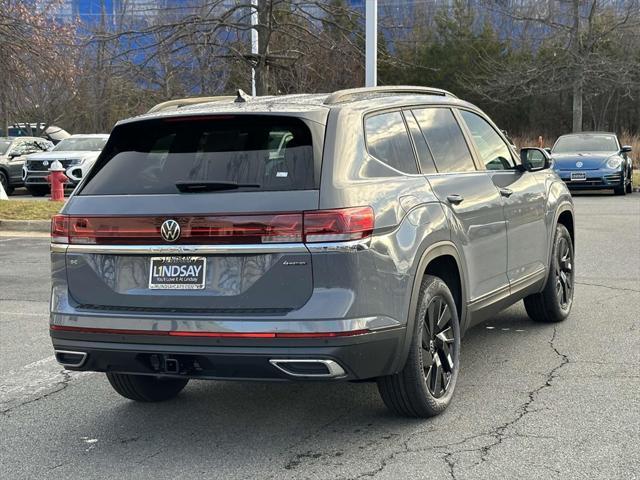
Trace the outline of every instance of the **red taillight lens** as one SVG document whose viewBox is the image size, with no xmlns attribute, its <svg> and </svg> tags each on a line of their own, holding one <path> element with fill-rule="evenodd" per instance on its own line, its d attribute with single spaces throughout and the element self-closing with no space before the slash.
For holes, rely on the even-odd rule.
<svg viewBox="0 0 640 480">
<path fill-rule="evenodd" d="M 51 229 L 52 243 L 91 244 L 246 244 L 349 241 L 366 238 L 372 234 L 374 225 L 373 209 L 367 206 L 341 209 L 310 211 L 302 213 L 283 213 L 269 214 L 172 217 L 180 226 L 180 234 L 175 241 L 170 242 L 161 236 L 161 226 L 168 217 L 84 217 L 57 215 L 52 218 Z"/>
<path fill-rule="evenodd" d="M 341 209 L 310 211 L 304 213 L 304 234 L 305 242 L 326 242 L 356 240 L 368 237 L 372 234 L 374 226 L 374 213 L 372 207 L 366 206 Z"/>
<path fill-rule="evenodd" d="M 51 239 L 52 243 L 68 243 L 69 218 L 65 215 L 59 215 L 59 214 L 52 217 L 51 224 Z"/>
<path fill-rule="evenodd" d="M 233 215 L 181 217 L 173 217 L 180 225 L 180 236 L 172 243 L 181 244 L 241 244 L 302 242 L 302 213 L 279 214 Z M 52 242 L 57 243 L 88 244 L 164 244 L 169 243 L 161 236 L 161 226 L 167 217 L 91 217 L 57 216 L 52 222 Z"/>
</svg>

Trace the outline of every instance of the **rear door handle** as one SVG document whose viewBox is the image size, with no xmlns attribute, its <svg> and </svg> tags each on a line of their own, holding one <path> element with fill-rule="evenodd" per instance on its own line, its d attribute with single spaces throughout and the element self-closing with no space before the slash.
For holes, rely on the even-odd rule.
<svg viewBox="0 0 640 480">
<path fill-rule="evenodd" d="M 457 194 L 447 195 L 447 199 L 449 203 L 456 205 L 460 204 L 464 199 L 461 195 Z"/>
<path fill-rule="evenodd" d="M 500 194 L 504 197 L 509 197 L 513 194 L 513 190 L 506 188 L 499 188 L 499 190 Z"/>
</svg>

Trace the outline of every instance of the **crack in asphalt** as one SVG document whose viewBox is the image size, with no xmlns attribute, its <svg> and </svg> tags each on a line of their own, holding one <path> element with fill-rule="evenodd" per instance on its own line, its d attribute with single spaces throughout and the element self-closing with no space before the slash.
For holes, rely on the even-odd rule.
<svg viewBox="0 0 640 480">
<path fill-rule="evenodd" d="M 628 291 L 638 293 L 640 293 L 640 290 L 636 289 L 621 287 L 614 287 L 606 285 L 601 284 L 584 282 L 576 281 L 575 284 L 589 286 L 604 288 L 606 289 L 620 291 Z"/>
<path fill-rule="evenodd" d="M 540 392 L 552 386 L 553 380 L 557 378 L 557 372 L 570 362 L 567 355 L 559 351 L 555 344 L 557 333 L 557 326 L 554 326 L 552 337 L 548 342 L 551 348 L 560 359 L 560 363 L 550 370 L 544 383 L 535 389 L 528 392 L 528 400 L 520 407 L 518 415 L 513 419 L 497 427 L 488 434 L 496 439 L 491 443 L 475 450 L 480 452 L 480 463 L 485 462 L 493 448 L 498 446 L 507 438 L 506 431 L 520 421 L 527 415 L 536 411 L 531 409 L 531 405 L 535 402 L 536 398 Z"/>
<path fill-rule="evenodd" d="M 527 393 L 527 400 L 520 406 L 516 417 L 496 427 L 489 432 L 476 434 L 455 442 L 420 448 L 411 449 L 408 444 L 415 438 L 423 434 L 432 432 L 434 428 L 418 430 L 410 434 L 400 446 L 382 459 L 377 468 L 359 474 L 346 480 L 356 480 L 368 477 L 374 477 L 384 470 L 396 456 L 407 453 L 415 453 L 433 451 L 442 454 L 442 460 L 446 463 L 451 480 L 457 480 L 455 472 L 456 462 L 456 456 L 462 453 L 480 453 L 480 461 L 474 464 L 479 465 L 487 459 L 493 449 L 508 439 L 526 436 L 521 434 L 508 435 L 507 430 L 519 422 L 527 415 L 538 411 L 531 408 L 541 391 L 552 387 L 553 381 L 559 378 L 558 371 L 570 363 L 569 357 L 560 351 L 555 344 L 557 333 L 557 326 L 554 326 L 552 337 L 548 342 L 550 347 L 561 361 L 548 372 L 544 383 Z M 469 441 L 485 437 L 492 438 L 492 441 L 480 447 L 451 449 L 452 447 L 466 445 Z M 547 438 L 542 435 L 535 438 Z"/>
<path fill-rule="evenodd" d="M 73 378 L 70 371 L 63 369 L 59 372 L 62 376 L 62 380 L 52 385 L 53 390 L 51 390 L 41 395 L 15 404 L 11 406 L 0 411 L 0 415 L 7 415 L 14 410 L 20 407 L 34 403 L 51 396 L 66 389 Z"/>
</svg>

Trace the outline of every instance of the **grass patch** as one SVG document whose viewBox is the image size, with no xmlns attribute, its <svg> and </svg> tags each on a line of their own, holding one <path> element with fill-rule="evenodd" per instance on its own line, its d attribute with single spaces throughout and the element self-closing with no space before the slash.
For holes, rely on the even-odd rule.
<svg viewBox="0 0 640 480">
<path fill-rule="evenodd" d="M 639 187 L 640 189 L 640 172 L 634 170 L 633 175 L 632 182 L 634 186 L 635 187 Z"/>
<path fill-rule="evenodd" d="M 53 215 L 57 214 L 64 204 L 62 202 L 40 201 L 10 200 L 0 201 L 0 219 L 7 220 L 49 220 Z"/>
</svg>

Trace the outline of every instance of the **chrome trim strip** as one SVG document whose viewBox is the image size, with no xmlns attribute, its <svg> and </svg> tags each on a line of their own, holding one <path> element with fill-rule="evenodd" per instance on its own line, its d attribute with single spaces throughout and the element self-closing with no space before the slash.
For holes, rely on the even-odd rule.
<svg viewBox="0 0 640 480">
<path fill-rule="evenodd" d="M 73 367 L 77 368 L 82 366 L 85 362 L 87 357 L 87 352 L 82 352 L 62 350 L 54 350 L 56 357 L 56 361 L 62 365 L 65 366 Z M 64 354 L 79 355 L 82 357 L 80 361 L 76 363 L 64 363 L 58 360 L 57 353 Z"/>
<path fill-rule="evenodd" d="M 50 252 L 53 253 L 65 253 L 67 252 L 68 244 L 51 243 L 50 246 Z"/>
<path fill-rule="evenodd" d="M 350 241 L 336 242 L 330 242 L 308 243 L 306 245 L 310 253 L 331 252 L 346 252 L 344 253 L 362 251 L 370 249 L 370 242 L 371 238 L 369 238 Z"/>
<path fill-rule="evenodd" d="M 331 378 L 340 377 L 347 374 L 339 364 L 332 360 L 320 359 L 270 359 L 269 363 L 284 373 L 290 376 L 295 377 Z M 279 365 L 288 363 L 317 363 L 325 365 L 328 371 L 326 374 L 301 374 L 288 371 L 285 366 Z"/>
<path fill-rule="evenodd" d="M 494 290 L 472 300 L 467 303 L 467 307 L 474 307 L 487 301 L 499 297 L 500 295 L 513 293 L 514 288 L 518 290 L 522 286 L 526 287 L 538 280 L 538 277 L 544 274 L 546 269 L 541 268 L 540 269 L 530 273 L 514 282 Z"/>
<path fill-rule="evenodd" d="M 467 307 L 472 307 L 485 301 L 492 298 L 505 293 L 509 295 L 510 288 L 508 284 L 507 285 L 500 287 L 467 302 Z"/>
<path fill-rule="evenodd" d="M 543 277 L 546 272 L 546 268 L 542 267 L 535 271 L 530 273 L 523 277 L 511 283 L 511 288 L 518 288 L 521 286 L 528 286 L 533 283 L 540 278 L 537 277 Z"/>
<path fill-rule="evenodd" d="M 227 245 L 107 245 L 73 244 L 66 245 L 66 253 L 112 254 L 129 254 L 133 255 L 156 254 L 257 254 L 294 253 L 308 253 L 308 250 L 303 243 L 273 243 L 275 244 Z"/>
</svg>

